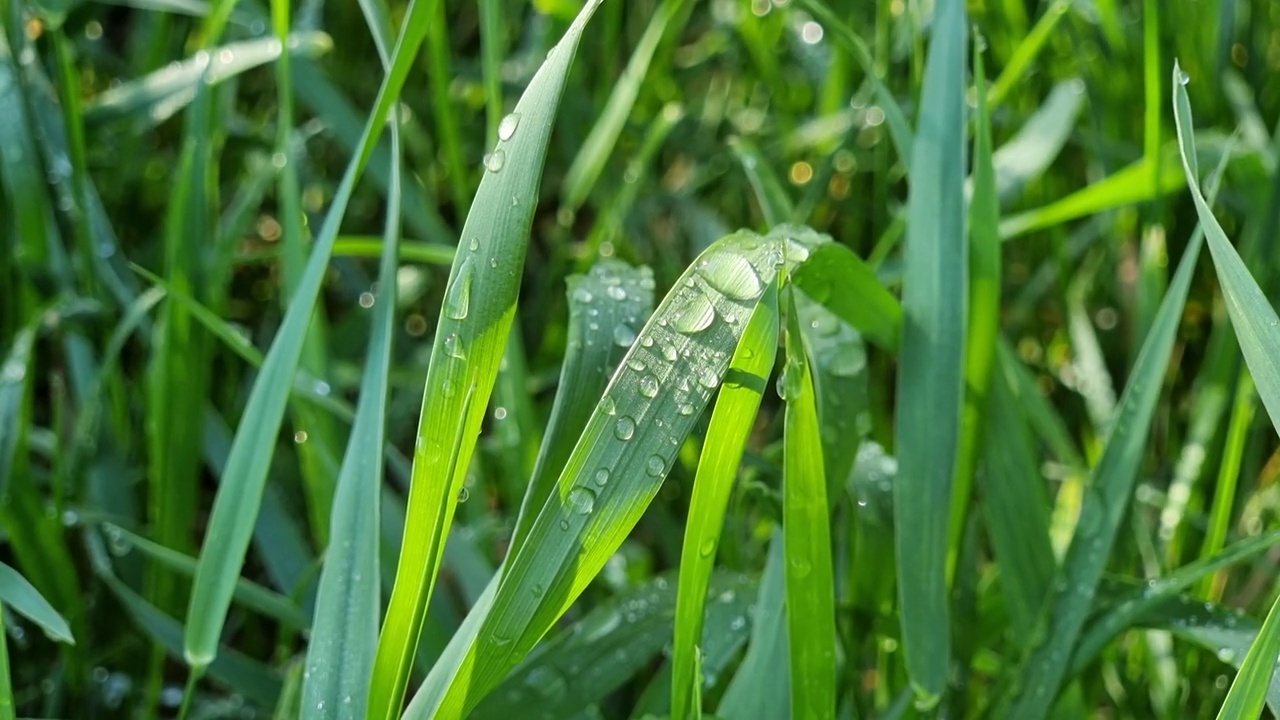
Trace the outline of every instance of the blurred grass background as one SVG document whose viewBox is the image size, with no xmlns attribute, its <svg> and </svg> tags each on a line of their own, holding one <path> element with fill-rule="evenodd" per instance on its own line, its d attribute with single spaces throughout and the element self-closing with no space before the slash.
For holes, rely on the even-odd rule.
<svg viewBox="0 0 1280 720">
<path fill-rule="evenodd" d="M 357 4 L 302 0 L 284 42 L 273 37 L 269 9 L 256 2 L 0 0 L 0 180 L 0 350 L 6 359 L 0 379 L 0 559 L 18 569 L 68 621 L 76 645 L 56 645 L 20 616 L 4 614 L 15 707 L 24 717 L 173 717 L 182 698 L 181 623 L 206 516 L 262 348 L 269 346 L 376 94 L 383 67 Z M 557 115 L 531 234 L 515 330 L 465 488 L 424 633 L 421 668 L 439 654 L 505 552 L 550 411 L 568 336 L 566 278 L 607 257 L 650 266 L 661 295 L 700 251 L 731 230 L 802 222 L 858 253 L 895 294 L 901 285 L 907 166 L 872 71 L 914 125 L 935 4 L 926 0 L 608 0 L 584 36 Z M 1176 153 L 1169 77 L 1175 56 L 1188 77 L 1204 170 L 1228 156 L 1215 209 L 1261 287 L 1273 299 L 1279 202 L 1280 3 L 1265 1 L 988 0 L 967 3 L 973 30 L 983 38 L 1003 242 L 999 328 L 1020 415 L 1009 420 L 1034 452 L 1014 459 L 1037 478 L 1055 550 L 1065 549 L 1118 399 L 1197 221 Z M 220 656 L 194 707 L 204 717 L 290 716 L 337 476 L 370 333 L 378 251 L 388 203 L 390 140 L 384 140 L 350 204 L 310 330 L 242 585 Z M 382 553 L 389 592 L 430 344 L 455 246 L 504 116 L 580 6 L 572 0 L 430 1 L 426 42 L 395 109 L 403 140 L 402 238 L 391 365 Z M 1154 579 L 1276 525 L 1278 443 L 1243 369 L 1212 268 L 1202 262 L 1193 275 L 1130 508 L 1106 569 L 1117 588 Z M 1274 548 L 1199 581 L 1186 606 L 1166 607 L 1100 650 L 1059 702 L 1064 717 L 1214 717 L 1229 687 L 1235 627 L 1256 627 L 1277 595 Z M 889 546 L 892 516 L 881 482 L 892 482 L 896 359 L 872 346 L 866 351 L 864 415 L 852 443 L 863 442 L 851 479 L 834 481 L 837 627 L 844 656 L 838 692 L 847 718 L 909 714 Z M 1029 642 L 1012 631 L 988 539 L 977 530 L 951 546 L 971 594 L 951 610 L 966 688 L 947 712 L 976 717 Z M 682 449 L 658 498 L 565 623 L 653 585 L 678 566 L 697 458 L 696 438 Z M 731 504 L 717 563 L 753 578 L 761 573 L 781 513 L 782 401 L 766 393 Z M 582 695 L 583 716 L 639 716 L 661 675 L 661 642 L 602 693 Z M 164 278 L 166 292 L 192 296 L 226 323 L 218 335 L 188 305 L 163 298 L 143 269 Z M 735 644 L 707 698 L 734 697 L 724 686 L 742 660 Z M 770 191 L 789 199 L 790 216 L 774 217 Z M 651 627 L 669 634 L 672 596 Z M 386 18 L 398 28 L 405 4 L 391 1 Z"/>
</svg>

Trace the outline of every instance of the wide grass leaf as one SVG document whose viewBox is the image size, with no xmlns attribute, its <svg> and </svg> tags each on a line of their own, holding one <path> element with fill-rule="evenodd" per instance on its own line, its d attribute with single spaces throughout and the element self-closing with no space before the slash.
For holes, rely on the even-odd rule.
<svg viewBox="0 0 1280 720">
<path fill-rule="evenodd" d="M 896 444 L 900 470 L 895 489 L 895 527 L 903 649 L 910 679 L 921 701 L 934 703 L 946 687 L 950 658 L 949 607 L 946 576 L 948 525 L 961 415 L 968 276 L 964 187 L 966 13 L 962 0 L 947 0 L 939 4 L 927 61 L 916 140 L 909 172 L 906 246 L 903 261 L 903 326 L 897 387 Z"/>
<path fill-rule="evenodd" d="M 67 622 L 40 594 L 21 574 L 7 564 L 0 563 L 0 602 L 37 624 L 53 639 L 70 644 L 75 644 L 70 627 Z"/>
<path fill-rule="evenodd" d="M 786 717 L 790 707 L 790 674 L 779 669 L 788 662 L 789 645 L 786 602 L 784 541 L 782 531 L 778 530 L 772 535 L 758 594 L 753 627 L 747 651 L 716 708 L 716 715 L 730 720 L 762 718 Z"/>
<path fill-rule="evenodd" d="M 534 77 L 499 134 L 497 146 L 485 157 L 485 172 L 465 224 L 436 329 L 417 436 L 404 537 L 394 588 L 380 637 L 368 710 L 368 718 L 390 718 L 399 714 L 412 661 L 456 506 L 507 342 L 515 310 L 541 177 L 556 110 L 582 33 L 600 3 L 596 0 L 586 5 Z"/>
<path fill-rule="evenodd" d="M 867 340 L 888 351 L 896 353 L 899 348 L 903 314 L 902 306 L 877 277 L 874 270 L 848 248 L 835 243 L 826 243 L 815 249 L 810 258 L 796 269 L 791 281 L 808 296 L 822 305 L 861 333 Z"/>
</svg>

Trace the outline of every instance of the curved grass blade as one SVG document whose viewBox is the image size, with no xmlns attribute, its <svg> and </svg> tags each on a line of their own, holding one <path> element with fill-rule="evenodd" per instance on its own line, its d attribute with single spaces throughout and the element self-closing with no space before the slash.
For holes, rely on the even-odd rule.
<svg viewBox="0 0 1280 720">
<path fill-rule="evenodd" d="M 836 656 L 835 597 L 828 508 L 821 439 L 814 388 L 794 301 L 787 302 L 786 365 L 779 384 L 786 403 L 783 460 L 783 524 L 785 537 L 787 613 L 791 683 L 791 717 L 834 720 L 836 712 Z"/>
<path fill-rule="evenodd" d="M 703 633 L 703 615 L 726 510 L 744 451 L 777 356 L 779 320 L 776 286 L 771 286 L 753 313 L 730 362 L 726 382 L 716 401 L 699 460 L 690 502 L 680 563 L 672 661 L 671 707 L 673 716 L 681 718 L 693 716 L 702 711 L 694 701 L 704 679 L 694 669 Z"/>
<path fill-rule="evenodd" d="M 659 576 L 646 584 L 598 605 L 566 631 L 540 644 L 468 717 L 478 720 L 531 716 L 569 717 L 599 701 L 645 667 L 662 651 L 677 609 L 676 589 L 667 576 Z M 745 638 L 750 624 L 745 620 L 756 589 L 756 580 L 739 574 L 717 573 L 710 585 L 712 599 L 707 604 L 707 639 Z"/>
<path fill-rule="evenodd" d="M 8 352 L 0 366 L 0 426 L 7 429 L 0 437 L 0 498 L 6 498 L 19 438 L 23 433 L 19 431 L 22 402 L 26 394 L 33 346 L 39 319 L 17 330 L 14 335 Z"/>
<path fill-rule="evenodd" d="M 461 487 L 466 474 L 510 331 L 532 219 L 554 116 L 581 34 L 601 0 L 588 3 L 531 81 L 485 164 L 486 171 L 462 232 L 462 244 L 469 249 L 455 257 L 429 366 L 415 452 L 404 540 L 390 604 L 380 637 L 368 707 L 368 718 L 391 718 L 400 712 L 411 665 Z"/>
<path fill-rule="evenodd" d="M 1194 234 L 1186 250 L 1137 359 L 1117 409 L 1107 444 L 1087 486 L 1076 530 L 1050 595 L 1048 624 L 1032 648 L 1010 716 L 1033 720 L 1045 717 L 1067 673 L 1071 653 L 1092 606 L 1093 599 L 1135 483 L 1138 469 L 1146 448 L 1148 434 L 1199 251 L 1203 243 L 1199 234 Z"/>
<path fill-rule="evenodd" d="M 654 55 L 669 25 L 685 7 L 692 5 L 686 0 L 664 0 L 653 13 L 622 74 L 615 83 L 605 107 L 580 147 L 564 178 L 562 192 L 562 207 L 574 212 L 583 204 L 591 190 L 595 186 L 633 108 Z M 683 13 L 686 18 L 689 11 Z"/>
<path fill-rule="evenodd" d="M 752 312 L 785 261 L 785 238 L 742 232 L 717 241 L 679 279 L 632 346 L 587 425 L 561 475 L 556 490 L 536 518 L 521 554 L 508 559 L 506 571 L 476 640 L 431 696 L 420 694 L 409 710 L 412 717 L 461 717 L 530 650 L 602 568 L 657 494 L 679 447 L 723 379 L 730 357 Z"/>
<path fill-rule="evenodd" d="M 1201 224 L 1204 229 L 1232 324 L 1259 396 L 1275 428 L 1280 429 L 1280 318 L 1229 241 L 1200 190 L 1195 143 L 1189 101 L 1185 87 L 1187 79 L 1175 61 L 1173 81 L 1175 120 L 1184 171 Z M 1268 686 L 1275 671 L 1276 658 L 1280 655 L 1280 600 L 1272 607 L 1235 680 L 1219 713 L 1218 718 L 1252 717 L 1261 714 Z"/>
<path fill-rule="evenodd" d="M 773 535 L 760 584 L 751 636 L 747 651 L 716 709 L 716 716 L 730 720 L 748 720 L 786 717 L 790 707 L 790 673 L 779 672 L 779 667 L 788 661 L 789 646 L 786 602 L 784 544 L 782 530 L 777 530 Z"/>
<path fill-rule="evenodd" d="M 739 160 L 760 206 L 767 226 L 774 227 L 791 220 L 795 210 L 794 204 L 783 185 L 765 159 L 753 144 L 741 138 L 730 139 L 730 146 Z"/>
<path fill-rule="evenodd" d="M 172 116 L 194 100 L 201 84 L 216 84 L 278 59 L 287 45 L 289 53 L 314 58 L 330 50 L 334 41 L 323 32 L 299 32 L 291 35 L 285 44 L 273 36 L 232 43 L 208 50 L 202 50 L 176 67 L 167 67 L 144 77 L 105 91 L 86 106 L 84 114 L 85 123 L 90 126 L 125 117 L 144 116 L 148 126 L 156 125 Z"/>
<path fill-rule="evenodd" d="M 214 658 L 235 583 L 242 567 L 261 503 L 276 437 L 283 420 L 291 386 L 302 356 L 303 341 L 320 291 L 339 228 L 358 179 L 371 156 L 424 37 L 423 19 L 427 8 L 424 2 L 411 2 L 391 62 L 391 69 L 381 86 L 361 140 L 332 201 L 328 214 L 315 240 L 307 266 L 250 394 L 220 477 L 225 479 L 215 498 L 190 601 L 183 652 L 196 675 Z"/>
<path fill-rule="evenodd" d="M 806 294 L 863 334 L 868 340 L 885 350 L 896 353 L 899 348 L 903 314 L 902 306 L 877 278 L 875 271 L 847 247 L 834 243 L 826 243 L 815 249 L 806 262 L 800 265 L 792 276 L 791 281 Z"/>
<path fill-rule="evenodd" d="M 1044 172 L 1058 155 L 1071 134 L 1085 97 L 1080 80 L 1066 80 L 1055 85 L 1043 103 L 1013 137 L 995 151 L 992 158 L 995 174 L 996 194 L 1002 202 L 1010 200 L 1025 186 Z"/>
<path fill-rule="evenodd" d="M 622 261 L 606 259 L 597 262 L 585 276 L 571 276 L 568 280 L 569 314 L 566 350 L 560 373 L 557 393 L 545 433 L 545 440 L 537 458 L 513 533 L 508 555 L 514 556 L 522 546 L 537 515 L 553 492 L 561 471 L 572 452 L 574 444 L 595 408 L 594 399 L 601 396 L 619 362 L 637 338 L 637 333 L 652 310 L 654 281 L 649 268 L 634 269 Z"/>
<path fill-rule="evenodd" d="M 40 627 L 54 640 L 75 645 L 69 624 L 40 594 L 21 574 L 7 564 L 0 562 L 0 601 L 16 612 L 26 617 Z"/>
<path fill-rule="evenodd" d="M 374 313 L 357 410 L 337 480 L 331 512 L 329 542 L 317 593 L 315 617 L 307 654 L 301 701 L 310 718 L 358 718 L 367 704 L 382 607 L 380 576 L 380 493 L 383 483 L 383 448 L 386 443 L 387 399 L 396 300 L 400 225 L 401 155 L 399 127 L 391 124 L 390 183 Z M 361 3 L 386 66 L 390 61 L 378 14 L 368 2 Z"/>
<path fill-rule="evenodd" d="M 903 273 L 903 328 L 898 379 L 898 406 L 895 430 L 900 472 L 895 487 L 895 527 L 903 649 L 910 679 L 920 702 L 935 704 L 946 685 L 950 659 L 949 607 L 946 575 L 948 526 L 962 404 L 968 265 L 965 239 L 964 166 L 966 15 L 962 0 L 947 0 L 939 4 L 927 62 L 915 148 L 909 172 L 908 220 Z"/>
</svg>

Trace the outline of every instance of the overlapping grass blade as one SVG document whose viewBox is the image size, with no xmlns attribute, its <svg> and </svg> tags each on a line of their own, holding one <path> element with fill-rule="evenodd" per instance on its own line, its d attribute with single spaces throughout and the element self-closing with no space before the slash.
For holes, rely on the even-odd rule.
<svg viewBox="0 0 1280 720">
<path fill-rule="evenodd" d="M 391 60 L 391 68 L 380 89 L 361 141 L 337 191 L 315 242 L 305 271 L 253 387 L 227 457 L 222 477 L 226 480 L 215 498 L 188 609 L 184 654 L 196 674 L 214 658 L 235 581 L 241 569 L 257 516 L 276 438 L 283 419 L 291 383 L 300 362 L 305 334 L 322 284 L 338 230 L 357 181 L 377 143 L 392 105 L 396 102 L 424 35 L 422 2 L 412 2 Z"/>
<path fill-rule="evenodd" d="M 671 712 L 674 717 L 685 718 L 701 712 L 694 700 L 704 680 L 694 670 L 703 633 L 703 615 L 726 510 L 744 451 L 777 356 L 779 322 L 777 288 L 772 284 L 753 313 L 730 362 L 727 377 L 732 379 L 721 389 L 713 409 L 694 481 L 681 556 L 672 663 Z"/>
<path fill-rule="evenodd" d="M 786 717 L 791 707 L 790 672 L 780 672 L 780 666 L 788 662 L 789 645 L 786 601 L 784 540 L 780 528 L 773 535 L 760 584 L 751 636 L 747 651 L 716 709 L 716 716 L 730 720 L 751 720 L 755 718 Z"/>
<path fill-rule="evenodd" d="M 766 159 L 752 143 L 744 139 L 736 138 L 730 141 L 730 145 L 742 166 L 768 226 L 775 227 L 792 220 L 795 209 L 794 203 Z"/>
<path fill-rule="evenodd" d="M 1103 454 L 1092 473 L 1080 511 L 1080 517 L 1066 557 L 1052 587 L 1046 628 L 1031 651 L 1011 713 L 1029 720 L 1045 717 L 1068 671 L 1071 652 L 1091 608 L 1094 595 L 1134 487 L 1182 311 L 1202 241 L 1197 233 L 1192 237 L 1135 364 L 1117 410 Z"/>
<path fill-rule="evenodd" d="M 60 642 L 75 644 L 69 624 L 18 571 L 4 563 L 0 562 L 0 600 L 11 609 L 35 623 L 49 636 Z"/>
<path fill-rule="evenodd" d="M 848 248 L 835 243 L 826 243 L 815 249 L 808 260 L 797 268 L 791 279 L 794 284 L 812 299 L 821 304 L 881 348 L 894 353 L 899 349 L 903 314 L 902 307 L 898 301 L 878 279 L 874 270 Z"/>
<path fill-rule="evenodd" d="M 301 690 L 301 707 L 306 708 L 308 718 L 356 718 L 363 712 L 368 698 L 382 607 L 380 564 L 380 494 L 383 483 L 383 448 L 386 442 L 387 400 L 396 301 L 400 224 L 401 156 L 399 124 L 390 125 L 390 185 L 368 353 L 361 382 L 360 397 L 333 496 L 327 548 L 318 587 L 315 612 Z M 371 1 L 361 3 L 385 68 L 389 70 L 390 58 L 381 6 Z"/>
<path fill-rule="evenodd" d="M 233 43 L 201 51 L 174 67 L 166 67 L 147 76 L 104 91 L 85 107 L 84 120 L 89 125 L 100 124 L 114 119 L 137 116 L 145 119 L 145 125 L 155 125 L 171 117 L 194 100 L 201 84 L 216 84 L 277 59 L 286 47 L 290 53 L 311 57 L 318 56 L 332 47 L 332 39 L 322 32 L 301 32 L 291 35 L 285 43 L 274 37 L 267 37 Z"/>
<path fill-rule="evenodd" d="M 997 194 L 1002 202 L 1009 201 L 1031 181 L 1041 176 L 1058 155 L 1071 135 L 1085 98 L 1080 80 L 1067 80 L 1056 85 L 1042 104 L 1027 120 L 1014 136 L 994 151 L 993 160 Z"/>
<path fill-rule="evenodd" d="M 682 14 L 685 18 L 692 3 L 687 0 L 663 0 L 652 15 L 620 78 L 615 82 L 607 104 L 579 149 L 565 176 L 561 193 L 562 207 L 575 212 L 583 203 L 599 178 L 636 101 L 654 54 L 672 21 Z M 679 28 L 683 23 L 677 22 L 675 26 Z"/>
<path fill-rule="evenodd" d="M 907 235 L 903 263 L 903 327 L 898 378 L 898 403 L 895 431 L 900 473 L 894 491 L 897 562 L 903 649 L 912 684 L 922 702 L 935 703 L 946 686 L 950 657 L 950 633 L 946 571 L 948 524 L 961 414 L 968 273 L 965 227 L 964 168 L 966 13 L 961 0 L 947 0 L 938 6 L 925 74 L 915 147 L 909 172 Z"/>
<path fill-rule="evenodd" d="M 22 434 L 20 420 L 23 399 L 26 395 L 33 347 L 39 320 L 17 330 L 0 367 L 0 426 L 8 429 L 0 437 L 0 498 L 6 497 L 19 439 Z"/>
<path fill-rule="evenodd" d="M 1200 221 L 1206 235 L 1226 304 L 1243 355 L 1263 404 L 1275 428 L 1280 429 L 1280 318 L 1229 241 L 1200 190 L 1195 142 L 1189 101 L 1185 86 L 1187 79 L 1175 62 L 1173 83 L 1175 119 L 1184 171 Z M 1275 659 L 1280 653 L 1280 601 L 1271 609 L 1238 674 L 1219 713 L 1218 718 L 1251 717 L 1261 713 L 1268 686 L 1275 671 Z"/>
<path fill-rule="evenodd" d="M 547 716 L 568 717 L 604 699 L 608 694 L 651 663 L 662 651 L 677 611 L 676 588 L 668 575 L 661 575 L 647 583 L 594 607 L 587 615 L 556 636 L 541 643 L 469 716 L 478 720 L 489 718 L 497 720 L 536 713 Z M 757 582 L 752 578 L 734 573 L 717 573 L 710 582 L 711 597 L 707 605 L 707 641 L 743 641 L 749 630 L 748 607 L 754 600 Z"/>
<path fill-rule="evenodd" d="M 499 142 L 485 160 L 486 171 L 462 233 L 461 246 L 467 249 L 456 256 L 438 323 L 421 412 L 407 514 L 407 525 L 391 601 L 380 637 L 367 716 L 378 720 L 399 714 L 425 611 L 436 578 L 445 541 L 510 331 L 543 165 L 555 113 L 582 32 L 600 1 L 589 2 L 541 67 L 499 133 Z"/>
<path fill-rule="evenodd" d="M 683 275 L 638 336 L 591 417 L 563 471 L 556 490 L 538 514 L 522 551 L 508 561 L 501 583 L 476 641 L 430 695 L 420 693 L 410 708 L 412 717 L 459 717 L 482 698 L 538 641 L 601 569 L 656 495 L 681 443 L 723 379 L 730 357 L 752 312 L 785 261 L 783 236 L 761 237 L 745 231 L 715 242 Z"/>
<path fill-rule="evenodd" d="M 783 460 L 783 513 L 786 595 L 791 683 L 791 716 L 834 720 L 836 712 L 836 654 L 835 595 L 831 556 L 830 519 L 821 437 L 812 375 L 804 345 L 794 300 L 786 306 L 786 363 L 779 386 L 786 402 Z"/>
<path fill-rule="evenodd" d="M 1033 61 L 1048 42 L 1057 24 L 1071 8 L 1070 0 L 1055 0 L 1046 9 L 1044 13 L 1031 30 L 1022 40 L 1006 63 L 1001 74 L 992 85 L 988 98 L 991 108 L 1000 105 L 1017 82 L 1025 78 Z"/>
<path fill-rule="evenodd" d="M 868 380 L 867 350 L 859 333 L 820 303 L 816 302 L 792 283 L 793 301 L 800 324 L 805 353 L 809 360 L 820 422 L 825 476 L 829 492 L 838 489 L 849 476 L 856 458 L 859 443 L 872 429 Z M 819 253 L 815 251 L 805 263 L 814 262 Z"/>
</svg>

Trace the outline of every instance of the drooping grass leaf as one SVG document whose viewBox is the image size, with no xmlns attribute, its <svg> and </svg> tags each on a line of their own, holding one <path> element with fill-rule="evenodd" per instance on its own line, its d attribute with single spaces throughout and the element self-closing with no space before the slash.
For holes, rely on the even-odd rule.
<svg viewBox="0 0 1280 720">
<path fill-rule="evenodd" d="M 880 281 L 873 270 L 860 258 L 846 247 L 835 243 L 828 243 L 817 248 L 809 259 L 796 270 L 791 280 L 811 298 L 821 304 L 883 349 L 895 353 L 899 347 L 903 314 L 902 306 Z"/>
<path fill-rule="evenodd" d="M 946 575 L 948 524 L 961 414 L 968 273 L 964 197 L 965 64 L 967 25 L 963 1 L 939 2 L 925 75 L 915 147 L 909 172 L 907 235 L 903 264 L 903 318 L 895 431 L 900 473 L 895 487 L 895 527 L 903 649 L 911 682 L 922 702 L 935 703 L 945 687 L 951 658 Z"/>
<path fill-rule="evenodd" d="M 37 624 L 51 637 L 57 641 L 71 644 L 75 643 L 68 623 L 40 594 L 21 574 L 7 564 L 0 563 L 0 602 Z"/>
</svg>

